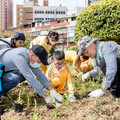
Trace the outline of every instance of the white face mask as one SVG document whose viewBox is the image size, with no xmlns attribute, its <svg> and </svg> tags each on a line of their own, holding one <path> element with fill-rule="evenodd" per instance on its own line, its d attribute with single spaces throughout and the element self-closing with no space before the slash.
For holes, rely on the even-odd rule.
<svg viewBox="0 0 120 120">
<path fill-rule="evenodd" d="M 50 40 L 50 44 L 53 45 L 56 43 L 52 41 L 51 42 Z"/>
<path fill-rule="evenodd" d="M 36 62 L 33 64 L 30 62 L 30 66 L 33 68 L 37 68 L 41 65 L 40 64 Z"/>
</svg>

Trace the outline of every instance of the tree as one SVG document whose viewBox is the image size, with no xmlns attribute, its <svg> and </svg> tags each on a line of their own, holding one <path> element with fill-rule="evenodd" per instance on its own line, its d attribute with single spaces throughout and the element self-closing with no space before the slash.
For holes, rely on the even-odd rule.
<svg viewBox="0 0 120 120">
<path fill-rule="evenodd" d="M 92 37 L 90 38 L 94 38 L 96 37 L 101 39 L 102 40 L 113 40 L 120 44 L 120 0 L 102 0 L 100 1 L 95 3 L 90 6 L 80 13 L 76 20 L 75 31 L 75 37 L 74 41 L 76 42 L 82 37 L 86 35 Z"/>
</svg>

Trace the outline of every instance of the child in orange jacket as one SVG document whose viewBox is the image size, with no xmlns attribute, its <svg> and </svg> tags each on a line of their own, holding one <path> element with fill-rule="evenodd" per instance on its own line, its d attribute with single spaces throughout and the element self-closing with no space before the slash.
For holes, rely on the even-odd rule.
<svg viewBox="0 0 120 120">
<path fill-rule="evenodd" d="M 53 54 L 53 64 L 51 64 L 51 66 L 49 68 L 46 76 L 47 76 L 49 81 L 50 81 L 53 88 L 56 89 L 57 92 L 61 94 L 64 94 L 66 85 L 68 85 L 69 97 L 69 101 L 71 102 L 75 102 L 76 100 L 76 99 L 74 95 L 75 90 L 74 83 L 72 76 L 70 72 L 70 70 L 68 66 L 64 63 L 65 61 L 65 55 L 63 51 L 55 51 Z"/>
</svg>

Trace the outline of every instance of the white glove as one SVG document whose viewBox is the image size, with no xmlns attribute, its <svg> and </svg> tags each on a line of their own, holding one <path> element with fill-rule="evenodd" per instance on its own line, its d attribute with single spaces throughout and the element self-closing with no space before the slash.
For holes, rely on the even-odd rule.
<svg viewBox="0 0 120 120">
<path fill-rule="evenodd" d="M 71 102 L 71 103 L 76 101 L 76 98 L 73 93 L 70 93 L 69 96 L 69 102 Z"/>
<path fill-rule="evenodd" d="M 104 95 L 105 92 L 103 90 L 99 89 L 95 90 L 91 92 L 90 92 L 88 96 L 93 97 L 99 97 L 103 95 Z"/>
<path fill-rule="evenodd" d="M 55 102 L 56 107 L 60 107 L 62 104 L 58 102 Z"/>
<path fill-rule="evenodd" d="M 55 103 L 55 99 L 51 97 L 47 96 L 45 99 L 45 101 L 47 104 L 51 103 Z"/>
<path fill-rule="evenodd" d="M 91 76 L 90 72 L 85 73 L 82 77 L 82 81 L 88 80 Z"/>
<path fill-rule="evenodd" d="M 83 75 L 83 72 L 79 72 L 79 76 Z"/>
<path fill-rule="evenodd" d="M 52 97 L 53 98 L 59 102 L 62 102 L 62 95 L 61 95 L 54 90 L 52 88 L 50 91 L 50 94 Z"/>
</svg>

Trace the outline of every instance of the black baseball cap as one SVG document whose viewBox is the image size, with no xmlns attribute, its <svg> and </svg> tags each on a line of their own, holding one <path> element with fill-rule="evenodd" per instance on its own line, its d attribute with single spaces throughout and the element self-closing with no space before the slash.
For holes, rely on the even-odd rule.
<svg viewBox="0 0 120 120">
<path fill-rule="evenodd" d="M 39 58 L 42 63 L 42 64 L 47 65 L 48 65 L 47 56 L 47 52 L 43 46 L 39 45 L 34 45 L 31 49 L 34 54 L 39 57 Z"/>
<path fill-rule="evenodd" d="M 20 32 L 15 32 L 15 33 L 11 38 L 11 39 L 15 39 L 25 41 L 25 37 L 24 33 Z"/>
</svg>

